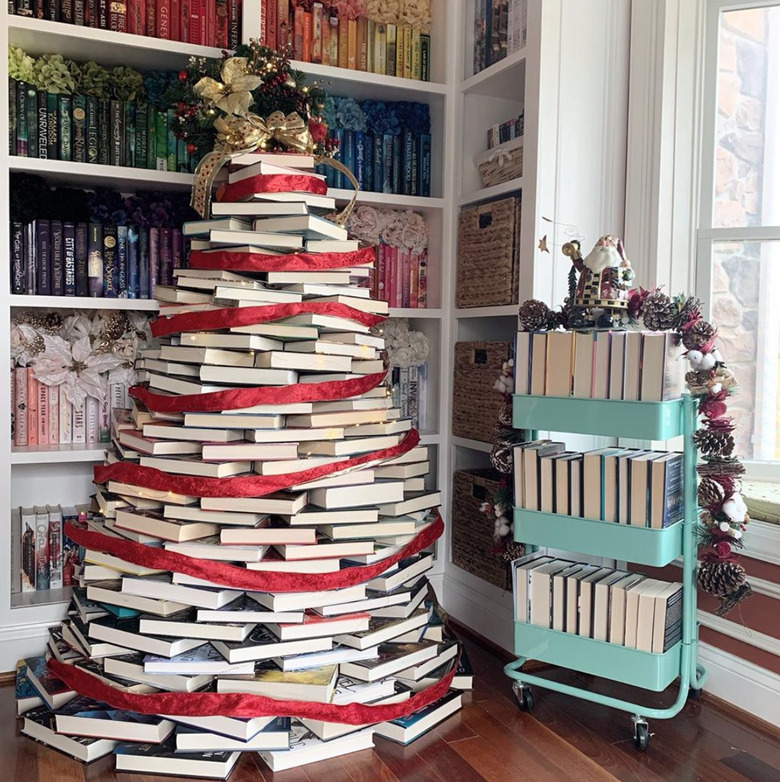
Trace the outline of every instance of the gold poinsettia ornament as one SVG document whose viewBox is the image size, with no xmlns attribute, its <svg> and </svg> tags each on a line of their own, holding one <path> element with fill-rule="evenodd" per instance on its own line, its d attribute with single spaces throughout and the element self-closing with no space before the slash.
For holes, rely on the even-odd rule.
<svg viewBox="0 0 780 782">
<path fill-rule="evenodd" d="M 228 114 L 241 117 L 246 115 L 253 102 L 252 91 L 258 88 L 262 83 L 262 79 L 249 71 L 249 60 L 245 57 L 232 57 L 225 60 L 221 70 L 222 83 L 210 77 L 203 77 L 194 86 L 194 91 L 212 105 Z"/>
</svg>

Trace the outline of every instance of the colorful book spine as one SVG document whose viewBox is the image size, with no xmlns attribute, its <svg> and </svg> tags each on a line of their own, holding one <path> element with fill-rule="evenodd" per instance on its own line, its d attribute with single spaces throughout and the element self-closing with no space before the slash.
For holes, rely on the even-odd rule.
<svg viewBox="0 0 780 782">
<path fill-rule="evenodd" d="M 105 298 L 117 298 L 119 293 L 117 287 L 118 280 L 117 257 L 117 227 L 110 224 L 103 225 L 102 240 L 103 272 L 103 287 Z"/>
<path fill-rule="evenodd" d="M 148 146 L 148 123 L 149 105 L 146 103 L 139 103 L 135 109 L 135 153 L 134 166 L 138 168 L 147 168 Z"/>
<path fill-rule="evenodd" d="M 118 100 L 110 100 L 110 144 L 109 161 L 111 166 L 124 166 L 124 109 L 123 102 Z"/>
<path fill-rule="evenodd" d="M 20 81 L 16 83 L 16 103 L 15 144 L 14 152 L 18 156 L 27 158 L 29 149 L 28 144 L 27 90 L 27 83 Z"/>
<path fill-rule="evenodd" d="M 356 40 L 357 54 L 356 69 L 364 72 L 368 70 L 368 49 L 369 45 L 368 32 L 368 19 L 364 17 L 359 17 L 356 21 Z"/>
<path fill-rule="evenodd" d="M 72 148 L 72 161 L 81 163 L 87 162 L 87 144 L 86 121 L 86 96 L 77 94 L 72 96 L 72 117 L 71 126 Z"/>
<path fill-rule="evenodd" d="M 376 134 L 374 138 L 373 171 L 373 192 L 383 192 L 384 182 L 384 136 Z"/>
<path fill-rule="evenodd" d="M 352 156 L 353 162 L 353 171 L 361 189 L 367 189 L 366 184 L 366 136 L 364 131 L 355 131 L 352 138 L 353 146 L 353 152 Z"/>
<path fill-rule="evenodd" d="M 47 131 L 47 157 L 51 160 L 56 160 L 58 156 L 59 146 L 59 129 L 60 125 L 59 120 L 59 95 L 52 93 L 46 93 L 48 126 Z"/>
<path fill-rule="evenodd" d="M 48 445 L 55 445 L 59 444 L 59 399 L 60 395 L 58 386 L 52 386 L 48 388 L 48 403 L 49 417 L 48 440 Z"/>
<path fill-rule="evenodd" d="M 172 229 L 171 234 L 172 270 L 184 268 L 184 238 L 180 229 Z"/>
<path fill-rule="evenodd" d="M 51 236 L 50 231 L 50 222 L 47 220 L 35 220 L 36 244 L 36 253 L 35 258 L 30 260 L 30 262 L 37 264 L 36 287 L 36 293 L 39 295 L 52 295 L 52 283 L 51 274 L 52 264 L 50 240 Z"/>
<path fill-rule="evenodd" d="M 150 245 L 149 241 L 150 233 L 148 227 L 142 227 L 139 232 L 139 295 L 141 299 L 146 299 L 150 298 L 150 270 L 149 266 L 150 260 Z"/>
<path fill-rule="evenodd" d="M 28 143 L 28 157 L 33 158 L 38 158 L 38 139 L 39 135 L 38 122 L 38 93 L 33 85 L 27 84 L 26 94 L 25 92 L 27 127 L 26 135 Z"/>
<path fill-rule="evenodd" d="M 72 440 L 73 444 L 86 444 L 85 400 L 81 402 L 73 404 L 72 415 Z"/>
<path fill-rule="evenodd" d="M 323 18 L 327 19 L 324 15 L 324 8 L 323 3 L 315 2 L 312 7 L 312 42 L 311 61 L 314 63 L 323 63 Z"/>
<path fill-rule="evenodd" d="M 103 248 L 103 235 L 102 226 L 97 223 L 90 223 L 88 231 L 89 236 L 88 243 L 88 285 L 90 297 L 103 297 L 104 293 L 104 271 Z"/>
<path fill-rule="evenodd" d="M 63 223 L 63 260 L 64 282 L 64 296 L 76 296 L 76 229 L 74 223 Z"/>
<path fill-rule="evenodd" d="M 85 440 L 86 444 L 96 444 L 100 442 L 99 431 L 99 414 L 100 404 L 99 400 L 93 397 L 87 397 L 85 401 L 85 412 L 84 416 L 85 424 Z"/>
<path fill-rule="evenodd" d="M 168 119 L 167 112 L 159 109 L 156 113 L 155 155 L 155 169 L 162 171 L 168 170 Z"/>
<path fill-rule="evenodd" d="M 431 176 L 432 154 L 432 140 L 430 134 L 424 134 L 419 137 L 419 146 L 418 161 L 419 167 L 418 190 L 418 194 L 423 197 L 431 197 Z"/>
<path fill-rule="evenodd" d="M 404 195 L 412 195 L 413 187 L 413 171 L 412 173 L 413 151 L 416 143 L 412 131 L 405 129 L 403 133 L 402 141 L 403 145 L 402 162 L 401 190 Z"/>
<path fill-rule="evenodd" d="M 109 165 L 111 162 L 112 134 L 111 111 L 111 101 L 106 99 L 98 99 L 98 162 L 103 165 Z"/>
<path fill-rule="evenodd" d="M 48 560 L 50 578 L 49 579 L 49 585 L 50 589 L 61 589 L 63 585 L 62 554 L 62 541 L 63 535 L 62 518 L 62 514 L 59 506 L 47 506 L 49 528 L 48 547 L 49 562 Z"/>
<path fill-rule="evenodd" d="M 37 91 L 37 107 L 36 111 L 37 125 L 37 140 L 36 144 L 37 150 L 37 157 L 41 159 L 49 159 L 49 149 L 48 145 L 49 133 L 48 127 L 49 123 L 49 117 L 47 95 L 46 91 Z"/>
<path fill-rule="evenodd" d="M 427 250 L 420 255 L 418 263 L 418 290 L 417 307 L 422 308 L 427 308 L 428 304 L 427 253 Z"/>
<path fill-rule="evenodd" d="M 332 15 L 329 18 L 328 49 L 324 50 L 323 59 L 323 64 L 327 64 L 334 66 L 340 63 L 340 50 L 341 36 L 338 16 Z M 327 62 L 324 61 L 327 55 Z"/>
<path fill-rule="evenodd" d="M 99 105 L 98 99 L 92 96 L 85 96 L 86 108 L 86 162 L 91 163 L 100 163 L 100 158 Z"/>
<path fill-rule="evenodd" d="M 170 228 L 161 228 L 159 231 L 159 268 L 157 280 L 158 284 L 169 285 L 173 284 L 173 265 L 172 236 Z"/>
<path fill-rule="evenodd" d="M 148 298 L 154 298 L 156 286 L 158 281 L 160 246 L 160 229 L 152 226 L 149 230 L 149 284 Z"/>
<path fill-rule="evenodd" d="M 35 555 L 35 512 L 33 508 L 22 509 L 21 565 L 21 592 L 28 592 L 35 591 L 36 562 Z"/>
<path fill-rule="evenodd" d="M 229 19 L 227 47 L 232 50 L 237 48 L 241 41 L 241 27 L 240 23 L 241 13 L 241 0 L 228 0 L 228 19 Z"/>
<path fill-rule="evenodd" d="M 293 58 L 300 61 L 304 60 L 303 40 L 304 10 L 302 6 L 296 5 L 293 10 Z"/>
<path fill-rule="evenodd" d="M 421 69 L 420 79 L 427 82 L 431 82 L 431 35 L 422 33 L 420 36 Z"/>
<path fill-rule="evenodd" d="M 59 160 L 72 161 L 72 103 L 71 96 L 66 94 L 61 94 L 57 96 L 58 106 L 58 127 L 59 131 L 58 148 L 58 156 Z"/>
<path fill-rule="evenodd" d="M 27 367 L 27 423 L 28 445 L 33 446 L 38 446 L 38 404 L 39 400 L 38 387 L 38 381 L 35 377 L 32 368 Z"/>
<path fill-rule="evenodd" d="M 374 151 L 374 136 L 366 133 L 364 141 L 364 167 L 365 185 L 364 189 L 369 192 L 374 191 L 374 167 L 373 163 Z"/>
<path fill-rule="evenodd" d="M 102 402 L 98 401 L 98 442 L 103 443 L 107 443 L 111 442 L 110 425 L 111 416 L 110 415 L 110 403 L 108 397 Z"/>
<path fill-rule="evenodd" d="M 386 25 L 378 22 L 375 27 L 374 50 L 374 73 L 381 75 L 386 75 L 387 67 L 387 38 Z"/>
<path fill-rule="evenodd" d="M 263 8 L 267 13 L 267 22 L 265 27 L 266 33 L 266 42 L 270 49 L 277 49 L 278 27 L 278 4 L 277 0 L 268 0 L 264 3 Z"/>
<path fill-rule="evenodd" d="M 123 155 L 124 165 L 130 167 L 136 167 L 136 108 L 134 104 L 129 101 L 123 101 L 123 110 L 124 119 L 123 123 L 124 135 Z"/>
<path fill-rule="evenodd" d="M 402 137 L 399 135 L 392 135 L 392 176 L 391 192 L 397 194 L 402 193 L 402 186 L 401 182 L 402 176 Z"/>
<path fill-rule="evenodd" d="M 59 386 L 59 442 L 62 444 L 71 444 L 73 441 L 73 406 L 67 397 L 64 386 Z"/>
<path fill-rule="evenodd" d="M 25 272 L 25 287 L 24 294 L 33 295 L 37 292 L 37 267 L 35 260 L 37 257 L 37 237 L 35 227 L 35 222 L 24 225 L 24 252 L 25 260 L 24 264 Z"/>
<path fill-rule="evenodd" d="M 139 228 L 134 225 L 128 225 L 127 230 L 127 298 L 134 299 L 139 298 Z"/>
<path fill-rule="evenodd" d="M 87 223 L 78 223 L 75 228 L 75 258 L 76 280 L 76 296 L 83 297 L 89 296 L 89 228 Z"/>
<path fill-rule="evenodd" d="M 397 62 L 397 26 L 394 24 L 386 24 L 386 48 L 385 71 L 386 75 L 390 76 L 394 76 L 398 75 L 396 70 Z"/>
<path fill-rule="evenodd" d="M 74 24 L 78 26 L 85 26 L 86 14 L 86 4 L 85 0 L 74 0 L 73 4 L 74 12 Z"/>
<path fill-rule="evenodd" d="M 35 507 L 35 574 L 36 591 L 45 591 L 49 589 L 50 580 L 49 561 L 49 516 L 45 506 Z"/>
<path fill-rule="evenodd" d="M 15 423 L 14 432 L 14 442 L 15 446 L 24 446 L 28 445 L 28 377 L 27 368 L 23 367 L 15 367 L 13 372 L 14 392 L 14 419 Z"/>
<path fill-rule="evenodd" d="M 172 109 L 168 109 L 166 115 L 166 140 L 167 145 L 166 170 L 174 172 L 178 170 L 177 155 L 178 141 L 175 136 L 176 120 L 175 111 Z"/>
<path fill-rule="evenodd" d="M 51 266 L 51 291 L 53 296 L 61 296 L 65 295 L 65 269 L 64 230 L 62 222 L 52 220 L 50 225 Z"/>
<path fill-rule="evenodd" d="M 121 298 L 127 298 L 128 284 L 128 261 L 127 238 L 127 226 L 121 225 L 116 227 L 117 238 L 116 251 L 116 284 L 117 296 Z"/>
</svg>

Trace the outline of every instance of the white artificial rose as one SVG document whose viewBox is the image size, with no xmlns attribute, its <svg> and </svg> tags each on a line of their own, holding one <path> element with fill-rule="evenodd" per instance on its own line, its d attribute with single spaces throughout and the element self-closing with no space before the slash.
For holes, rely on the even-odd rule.
<svg viewBox="0 0 780 782">
<path fill-rule="evenodd" d="M 409 345 L 413 354 L 415 362 L 420 364 L 425 362 L 428 357 L 430 350 L 429 342 L 423 333 L 415 331 L 416 332 L 410 332 L 409 339 Z"/>
</svg>

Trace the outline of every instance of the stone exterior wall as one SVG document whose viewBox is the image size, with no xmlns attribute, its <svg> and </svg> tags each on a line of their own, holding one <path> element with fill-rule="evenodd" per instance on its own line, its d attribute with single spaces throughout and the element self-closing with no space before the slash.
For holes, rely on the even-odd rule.
<svg viewBox="0 0 780 782">
<path fill-rule="evenodd" d="M 767 12 L 764 8 L 724 13 L 721 31 L 719 65 L 714 220 L 714 227 L 741 227 L 761 224 L 765 140 L 764 123 L 767 89 Z M 751 441 L 754 421 L 753 410 L 756 386 L 757 340 L 761 247 L 759 242 L 721 242 L 714 245 L 712 279 L 712 320 L 720 329 L 719 345 L 725 360 L 737 377 L 740 388 L 730 408 L 738 422 L 736 435 L 738 455 L 747 458 L 754 457 Z"/>
</svg>

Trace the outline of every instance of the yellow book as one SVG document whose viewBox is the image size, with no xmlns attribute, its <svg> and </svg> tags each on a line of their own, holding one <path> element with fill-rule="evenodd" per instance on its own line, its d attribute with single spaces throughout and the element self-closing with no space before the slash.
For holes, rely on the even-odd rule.
<svg viewBox="0 0 780 782">
<path fill-rule="evenodd" d="M 397 28 L 395 24 L 387 24 L 386 29 L 386 75 L 393 76 L 398 75 L 396 63 L 397 63 Z"/>
<path fill-rule="evenodd" d="M 412 29 L 408 26 L 403 26 L 403 44 L 400 48 L 403 58 L 403 69 L 401 75 L 405 78 L 412 78 Z"/>
<path fill-rule="evenodd" d="M 354 70 L 357 69 L 358 30 L 357 19 L 353 20 L 349 20 L 347 25 L 348 31 L 348 52 L 347 67 Z"/>
<path fill-rule="evenodd" d="M 382 23 L 376 23 L 375 27 L 374 46 L 374 73 L 380 75 L 386 75 L 386 25 Z"/>
<path fill-rule="evenodd" d="M 412 40 L 411 44 L 412 56 L 411 79 L 421 80 L 422 76 L 421 57 L 421 45 L 420 30 L 412 30 Z"/>
<path fill-rule="evenodd" d="M 347 20 L 342 18 L 338 20 L 338 58 L 337 56 L 338 67 L 344 68 L 348 68 L 348 24 Z M 331 55 L 331 64 L 335 63 Z M 331 41 L 333 41 L 333 36 L 331 36 Z"/>
</svg>

